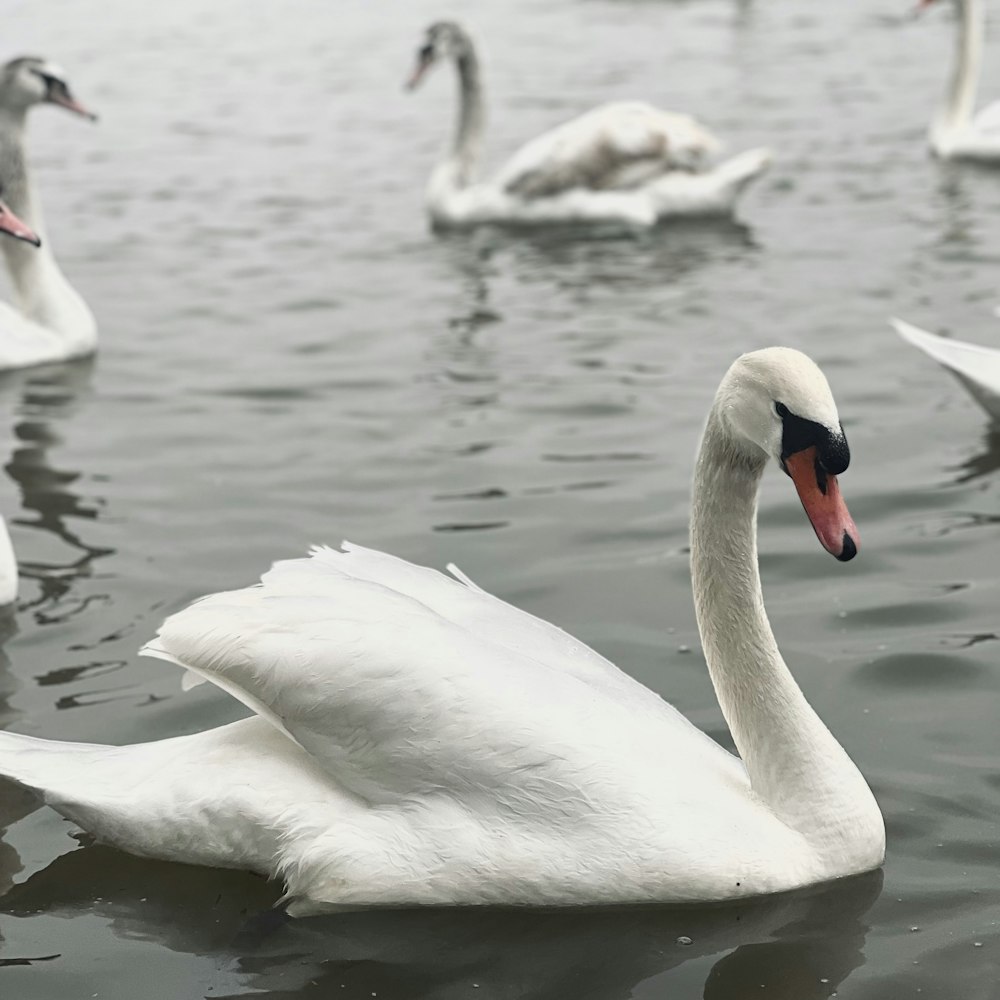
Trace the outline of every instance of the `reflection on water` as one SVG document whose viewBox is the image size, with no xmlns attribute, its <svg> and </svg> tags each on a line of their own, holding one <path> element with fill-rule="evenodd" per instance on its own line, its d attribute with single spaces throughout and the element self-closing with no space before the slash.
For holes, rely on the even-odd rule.
<svg viewBox="0 0 1000 1000">
<path fill-rule="evenodd" d="M 87 603 L 61 602 L 72 589 L 76 579 L 90 575 L 94 560 L 114 554 L 114 549 L 87 544 L 74 522 L 95 520 L 100 514 L 100 505 L 74 491 L 73 486 L 80 478 L 81 472 L 53 467 L 50 451 L 61 444 L 60 425 L 72 419 L 82 398 L 89 394 L 93 360 L 85 360 L 7 376 L 7 393 L 14 383 L 21 392 L 12 429 L 15 444 L 4 469 L 19 489 L 23 514 L 12 517 L 11 522 L 21 527 L 50 533 L 70 550 L 66 558 L 43 562 L 19 557 L 20 576 L 38 583 L 38 595 L 22 602 L 21 610 L 32 609 L 39 622 L 59 621 L 66 615 L 81 612 Z"/>
<path fill-rule="evenodd" d="M 88 846 L 65 855 L 6 894 L 2 910 L 13 917 L 30 914 L 54 899 L 62 916 L 104 921 L 122 938 L 154 941 L 176 953 L 214 954 L 218 969 L 204 973 L 206 986 L 223 980 L 240 987 L 214 996 L 264 992 L 271 996 L 328 997 L 384 996 L 446 998 L 460 996 L 536 998 L 540 1000 L 629 998 L 643 982 L 658 996 L 657 977 L 692 961 L 691 985 L 704 983 L 704 996 L 716 1000 L 740 1000 L 760 988 L 780 1000 L 830 997 L 863 961 L 867 913 L 882 889 L 880 871 L 807 891 L 735 905 L 577 910 L 432 910 L 346 913 L 338 916 L 264 925 L 259 914 L 274 900 L 275 888 L 251 876 L 140 861 L 107 848 Z M 148 984 L 144 997 L 171 996 L 171 984 Z M 674 972 L 671 983 L 688 982 Z"/>
<path fill-rule="evenodd" d="M 1000 469 L 1000 429 L 990 428 L 985 434 L 979 451 L 956 467 L 959 474 L 955 480 L 956 483 L 966 483 L 992 474 Z"/>
</svg>

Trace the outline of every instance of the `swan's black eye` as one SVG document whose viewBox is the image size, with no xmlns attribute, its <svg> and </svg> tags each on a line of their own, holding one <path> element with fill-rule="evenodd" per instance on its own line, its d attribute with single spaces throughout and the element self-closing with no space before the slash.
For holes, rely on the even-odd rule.
<svg viewBox="0 0 1000 1000">
<path fill-rule="evenodd" d="M 790 411 L 788 409 L 783 403 L 779 402 L 775 402 L 775 410 L 778 416 L 783 419 L 788 416 Z"/>
<path fill-rule="evenodd" d="M 432 44 L 428 43 L 421 47 L 418 52 L 418 58 L 423 62 L 427 62 L 431 61 L 434 55 L 434 48 Z"/>
</svg>

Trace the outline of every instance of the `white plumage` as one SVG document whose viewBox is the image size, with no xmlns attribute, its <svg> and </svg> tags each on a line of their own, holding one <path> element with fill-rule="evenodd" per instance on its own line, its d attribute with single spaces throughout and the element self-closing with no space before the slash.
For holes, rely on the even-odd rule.
<svg viewBox="0 0 1000 1000">
<path fill-rule="evenodd" d="M 955 376 L 978 404 L 995 420 L 1000 420 L 1000 350 L 990 348 L 954 339 L 947 339 L 897 319 L 892 319 L 892 324 L 897 333 L 906 341 L 922 351 Z"/>
<path fill-rule="evenodd" d="M 0 178 L 7 203 L 43 240 L 40 249 L 5 238 L 0 243 L 19 300 L 16 307 L 0 301 L 0 370 L 21 368 L 89 355 L 97 346 L 97 323 L 83 298 L 65 278 L 45 236 L 37 195 L 30 179 L 25 144 L 26 115 L 33 105 L 55 103 L 81 115 L 92 117 L 72 97 L 59 68 L 43 60 L 29 57 L 12 60 L 0 68 Z"/>
<path fill-rule="evenodd" d="M 984 35 L 985 10 L 983 0 L 955 0 L 958 11 L 959 21 L 952 74 L 940 109 L 931 126 L 930 141 L 935 153 L 945 159 L 964 159 L 1000 163 L 1000 102 L 996 102 L 974 113 L 981 70 Z M 929 6 L 936 0 L 923 0 L 922 6 Z"/>
<path fill-rule="evenodd" d="M 636 101 L 618 101 L 599 106 L 524 144 L 488 182 L 476 179 L 485 113 L 478 58 L 470 36 L 455 22 L 438 22 L 429 28 L 409 85 L 416 86 L 431 66 L 443 58 L 454 62 L 458 76 L 460 99 L 458 127 L 451 152 L 433 173 L 427 189 L 427 209 L 435 226 L 469 226 L 487 223 L 621 223 L 647 227 L 666 217 L 731 213 L 743 188 L 770 165 L 770 153 L 762 149 L 749 151 L 711 168 L 709 161 L 721 148 L 719 141 L 693 118 Z"/>
<path fill-rule="evenodd" d="M 435 904 L 552 905 L 722 899 L 778 891 L 875 867 L 885 847 L 881 817 L 863 778 L 805 701 L 774 646 L 760 600 L 752 530 L 756 486 L 771 445 L 782 436 L 771 397 L 776 391 L 800 416 L 840 427 L 832 401 L 819 369 L 797 352 L 775 349 L 740 358 L 725 379 L 706 431 L 695 489 L 692 554 L 697 603 L 710 671 L 750 770 L 657 696 L 578 640 L 471 584 L 360 546 L 315 549 L 309 558 L 276 563 L 257 586 L 208 596 L 167 620 L 143 652 L 166 659 L 216 684 L 252 708 L 256 717 L 200 734 L 131 747 L 94 747 L 0 733 L 0 771 L 43 793 L 48 803 L 102 838 L 136 853 L 185 862 L 250 868 L 284 879 L 293 915 L 352 906 Z M 722 555 L 733 577 L 725 580 L 710 565 Z"/>
</svg>

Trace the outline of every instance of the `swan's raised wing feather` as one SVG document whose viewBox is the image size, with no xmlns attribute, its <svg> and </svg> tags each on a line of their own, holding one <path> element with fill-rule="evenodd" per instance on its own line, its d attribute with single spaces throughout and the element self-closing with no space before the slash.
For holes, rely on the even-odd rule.
<svg viewBox="0 0 1000 1000">
<path fill-rule="evenodd" d="M 980 405 L 996 420 L 1000 420 L 1000 351 L 962 341 L 944 338 L 894 318 L 891 323 L 902 338 L 925 353 L 953 374 Z"/>
<path fill-rule="evenodd" d="M 572 189 L 603 190 L 629 189 L 639 186 L 671 170 L 698 170 L 720 147 L 718 141 L 693 119 L 685 115 L 664 111 L 642 102 L 618 102 L 600 106 L 534 139 L 519 150 L 497 174 L 496 183 L 501 189 L 526 199 L 551 197 Z"/>
<path fill-rule="evenodd" d="M 656 763 L 677 754 L 739 779 L 740 764 L 654 695 L 636 697 L 626 682 L 617 698 L 610 685 L 589 684 L 595 664 L 565 670 L 579 644 L 544 624 L 495 602 L 501 612 L 495 621 L 473 603 L 462 610 L 462 600 L 495 600 L 429 570 L 363 550 L 339 554 L 320 549 L 312 558 L 278 563 L 255 588 L 209 596 L 167 620 L 146 652 L 172 660 L 212 680 L 291 735 L 342 787 L 371 803 L 393 802 L 442 791 L 489 799 L 489 807 L 519 812 L 558 810 L 560 798 L 576 803 L 592 794 L 605 805 L 629 795 L 629 788 L 661 781 Z M 562 643 L 562 658 L 548 655 Z M 649 774 L 636 760 L 649 761 Z"/>
<path fill-rule="evenodd" d="M 1000 138 L 1000 101 L 996 101 L 980 110 L 973 119 L 972 126 L 976 131 Z"/>
</svg>

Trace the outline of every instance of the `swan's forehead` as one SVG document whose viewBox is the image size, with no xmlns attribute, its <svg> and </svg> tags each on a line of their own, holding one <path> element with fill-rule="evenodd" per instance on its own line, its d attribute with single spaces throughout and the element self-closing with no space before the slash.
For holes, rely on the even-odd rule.
<svg viewBox="0 0 1000 1000">
<path fill-rule="evenodd" d="M 833 430 L 839 429 L 840 420 L 830 387 L 822 371 L 807 355 L 789 348 L 770 348 L 742 356 L 737 363 L 761 390 L 767 394 L 774 403 L 781 403 L 797 416 L 823 425 Z"/>
</svg>

